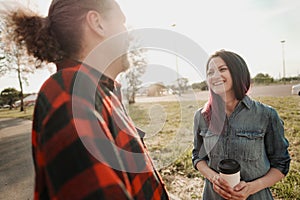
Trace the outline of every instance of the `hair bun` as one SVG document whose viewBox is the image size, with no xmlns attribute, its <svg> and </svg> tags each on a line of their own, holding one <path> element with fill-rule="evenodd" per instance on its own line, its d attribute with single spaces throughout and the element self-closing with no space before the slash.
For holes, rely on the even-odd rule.
<svg viewBox="0 0 300 200">
<path fill-rule="evenodd" d="M 28 12 L 20 9 L 12 13 L 10 17 L 11 19 L 12 27 L 14 27 L 14 38 L 17 42 L 26 44 L 27 50 L 30 55 L 32 55 L 41 61 L 53 62 L 57 62 L 62 59 L 64 54 L 61 50 L 60 46 L 56 39 L 52 36 L 50 30 L 49 31 L 50 22 L 48 18 L 41 17 L 31 12 Z"/>
</svg>

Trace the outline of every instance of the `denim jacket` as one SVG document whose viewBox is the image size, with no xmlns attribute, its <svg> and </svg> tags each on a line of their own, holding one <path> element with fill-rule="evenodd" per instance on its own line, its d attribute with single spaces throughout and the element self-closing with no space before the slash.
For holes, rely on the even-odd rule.
<svg viewBox="0 0 300 200">
<path fill-rule="evenodd" d="M 284 131 L 283 122 L 273 108 L 253 100 L 246 96 L 239 103 L 231 115 L 225 119 L 225 126 L 221 134 L 216 134 L 208 130 L 208 128 L 200 109 L 195 113 L 194 120 L 194 146 L 192 160 L 195 168 L 198 161 L 206 160 L 209 167 L 216 171 L 218 162 L 223 159 L 229 158 L 237 160 L 241 166 L 241 180 L 248 182 L 259 178 L 265 175 L 271 168 L 275 168 L 279 170 L 285 175 L 289 172 L 290 157 L 288 151 L 289 144 L 287 140 L 284 136 Z M 206 179 L 203 195 L 203 199 L 214 200 L 223 199 L 216 193 L 215 193 L 210 182 Z M 269 187 L 255 194 L 251 195 L 248 199 L 263 200 L 273 199 Z"/>
</svg>

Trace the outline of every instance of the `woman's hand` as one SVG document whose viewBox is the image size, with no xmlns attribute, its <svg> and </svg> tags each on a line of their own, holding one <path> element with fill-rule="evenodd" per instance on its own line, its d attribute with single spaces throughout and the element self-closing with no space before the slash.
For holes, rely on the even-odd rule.
<svg viewBox="0 0 300 200">
<path fill-rule="evenodd" d="M 246 200 L 250 195 L 254 193 L 255 189 L 253 185 L 253 184 L 250 183 L 252 182 L 248 182 L 242 181 L 232 189 L 235 191 L 231 193 L 230 192 L 231 196 L 230 200 Z"/>
<path fill-rule="evenodd" d="M 217 175 L 213 177 L 212 181 L 213 185 L 213 188 L 219 195 L 225 199 L 232 200 L 246 200 L 253 192 L 254 191 L 253 184 L 242 181 L 237 185 L 233 188 L 230 186 L 229 186 L 228 182 L 223 179 L 218 175 Z"/>
<path fill-rule="evenodd" d="M 222 197 L 226 199 L 233 199 L 231 200 L 240 199 L 246 199 L 251 195 L 256 193 L 264 189 L 273 185 L 277 182 L 281 180 L 284 176 L 279 170 L 275 168 L 271 168 L 268 173 L 264 176 L 260 178 L 250 182 L 241 181 L 240 183 L 233 188 L 231 188 L 227 182 L 223 179 L 214 171 L 210 169 L 205 161 L 200 161 L 197 165 L 197 169 L 213 184 L 213 188 L 215 192 L 219 194 Z M 213 177 L 211 178 L 208 177 Z"/>
<path fill-rule="evenodd" d="M 219 194 L 219 195 L 225 199 L 230 199 L 232 198 L 232 194 L 235 194 L 235 192 L 232 187 L 228 184 L 228 182 L 223 179 L 222 179 L 218 174 L 214 176 L 211 181 L 212 182 L 214 191 Z"/>
</svg>

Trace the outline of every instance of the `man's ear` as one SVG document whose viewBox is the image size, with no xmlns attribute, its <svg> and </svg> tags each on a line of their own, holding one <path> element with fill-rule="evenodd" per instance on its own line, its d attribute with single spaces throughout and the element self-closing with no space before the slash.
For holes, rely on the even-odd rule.
<svg viewBox="0 0 300 200">
<path fill-rule="evenodd" d="M 103 26 L 103 19 L 99 13 L 95 11 L 91 10 L 90 12 L 89 10 L 86 16 L 86 20 L 89 27 L 96 33 L 101 36 L 104 36 L 105 32 Z"/>
</svg>

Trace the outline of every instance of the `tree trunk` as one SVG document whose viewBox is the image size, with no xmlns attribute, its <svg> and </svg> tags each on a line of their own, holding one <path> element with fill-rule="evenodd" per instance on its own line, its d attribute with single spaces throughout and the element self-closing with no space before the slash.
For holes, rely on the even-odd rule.
<svg viewBox="0 0 300 200">
<path fill-rule="evenodd" d="M 134 91 L 130 94 L 128 103 L 130 104 L 134 104 L 135 102 L 135 92 Z"/>
<path fill-rule="evenodd" d="M 21 76 L 21 71 L 19 61 L 18 59 L 18 71 L 17 69 L 18 73 L 18 78 L 21 91 L 20 94 L 20 98 L 21 102 L 20 107 L 20 112 L 21 112 L 25 111 L 23 97 L 24 97 L 23 94 L 23 88 Z"/>
</svg>

